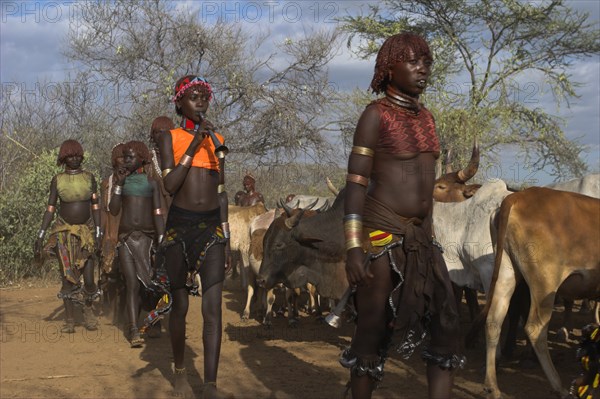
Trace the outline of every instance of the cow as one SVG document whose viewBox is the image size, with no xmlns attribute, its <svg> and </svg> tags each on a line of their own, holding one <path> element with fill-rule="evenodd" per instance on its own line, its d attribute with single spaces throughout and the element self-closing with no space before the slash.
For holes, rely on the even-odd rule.
<svg viewBox="0 0 600 399">
<path fill-rule="evenodd" d="M 255 217 L 267 212 L 267 210 L 262 202 L 248 207 L 244 207 L 233 205 L 228 205 L 228 219 L 230 226 L 230 243 L 232 255 L 236 255 L 241 264 L 240 271 L 242 288 L 247 290 L 250 263 L 249 261 L 250 239 L 250 223 Z"/>
<path fill-rule="evenodd" d="M 444 203 L 434 202 L 433 213 L 433 222 L 436 238 L 442 245 L 444 249 L 443 255 L 452 282 L 461 287 L 466 287 L 487 293 L 492 279 L 494 255 L 493 251 L 489 225 L 490 216 L 498 210 L 503 199 L 512 192 L 508 190 L 505 182 L 501 180 L 495 180 L 484 183 L 467 201 L 455 203 Z"/>
<path fill-rule="evenodd" d="M 549 184 L 545 187 L 551 188 L 557 190 L 573 192 L 582 194 L 590 196 L 596 198 L 600 198 L 600 173 L 592 174 L 585 176 L 582 178 L 573 179 L 568 181 Z"/>
<path fill-rule="evenodd" d="M 306 210 L 300 209 L 289 209 L 273 221 L 266 233 L 264 239 L 264 254 L 259 273 L 259 284 L 267 289 L 273 288 L 279 282 L 290 288 L 300 288 L 310 283 L 316 286 L 317 292 L 322 296 L 334 299 L 340 299 L 348 287 L 345 269 L 345 248 L 343 227 L 344 199 L 344 189 L 338 195 L 330 208 L 311 217 L 304 217 Z"/>
<path fill-rule="evenodd" d="M 250 233 L 251 239 L 249 253 L 249 259 L 251 275 L 248 281 L 247 298 L 245 307 L 242 314 L 242 320 L 245 321 L 249 319 L 250 315 L 250 306 L 256 289 L 255 284 L 263 257 L 263 240 L 268 228 L 273 221 L 282 212 L 278 209 L 274 209 L 255 217 L 250 224 Z M 293 326 L 297 323 L 298 309 L 298 299 L 301 293 L 300 288 L 290 289 L 281 284 L 278 286 L 284 290 L 288 312 L 288 325 Z M 275 299 L 274 288 L 261 292 L 259 303 L 266 309 L 263 320 L 263 324 L 267 326 L 271 326 L 272 309 Z M 316 288 L 310 284 L 307 284 L 306 288 L 309 294 L 309 311 L 320 313 L 316 304 Z M 307 209 L 312 208 L 316 202 L 307 205 Z M 316 214 L 319 210 L 314 212 L 304 212 L 307 218 L 306 213 Z"/>
<path fill-rule="evenodd" d="M 591 298 L 596 300 L 600 294 L 600 200 L 580 194 L 539 187 L 534 187 L 509 195 L 503 200 L 498 214 L 493 217 L 490 229 L 492 237 L 496 243 L 496 251 L 493 276 L 488 300 L 481 315 L 482 319 L 487 316 L 485 323 L 487 348 L 485 385 L 493 398 L 499 398 L 501 394 L 497 384 L 495 359 L 501 326 L 506 315 L 509 301 L 519 280 L 524 279 L 530 288 L 531 303 L 525 330 L 551 386 L 555 391 L 566 394 L 561 385 L 560 378 L 553 365 L 548 350 L 547 337 L 548 325 L 552 314 L 556 293 L 571 299 Z"/>
<path fill-rule="evenodd" d="M 329 208 L 334 201 L 335 197 L 312 196 L 310 195 L 299 195 L 291 194 L 287 197 L 291 198 L 285 205 L 290 208 L 298 208 L 303 209 L 307 207 L 313 203 L 315 208 L 325 210 Z"/>
</svg>

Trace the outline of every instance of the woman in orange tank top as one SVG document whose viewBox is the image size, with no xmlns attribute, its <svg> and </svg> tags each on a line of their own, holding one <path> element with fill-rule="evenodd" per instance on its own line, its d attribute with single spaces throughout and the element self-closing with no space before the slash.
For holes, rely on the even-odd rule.
<svg viewBox="0 0 600 399">
<path fill-rule="evenodd" d="M 216 383 L 222 333 L 222 291 L 225 272 L 230 270 L 230 256 L 227 194 L 224 189 L 224 153 L 215 152 L 216 147 L 209 131 L 214 131 L 214 127 L 204 116 L 212 96 L 212 89 L 205 79 L 188 74 L 177 81 L 173 100 L 176 106 L 176 113 L 182 117 L 181 127 L 159 137 L 159 145 L 164 188 L 174 196 L 167 219 L 165 238 L 157 254 L 157 267 L 165 266 L 173 299 L 169 323 L 170 335 L 174 358 L 175 390 L 179 396 L 193 397 L 192 389 L 188 381 L 184 364 L 185 332 L 186 316 L 189 304 L 188 292 L 197 293 L 197 289 L 192 282 L 196 273 L 200 275 L 202 286 L 202 304 L 204 359 L 204 380 L 203 397 L 213 397 L 217 394 Z M 224 140 L 222 136 L 214 134 L 222 145 Z"/>
</svg>

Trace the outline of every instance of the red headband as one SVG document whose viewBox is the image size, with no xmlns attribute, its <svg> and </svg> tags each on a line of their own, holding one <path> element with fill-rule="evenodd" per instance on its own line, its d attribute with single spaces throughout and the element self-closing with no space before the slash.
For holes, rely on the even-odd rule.
<svg viewBox="0 0 600 399">
<path fill-rule="evenodd" d="M 174 102 L 180 99 L 185 94 L 186 90 L 194 86 L 201 86 L 207 90 L 209 97 L 209 102 L 212 98 L 212 89 L 208 82 L 203 78 L 199 77 L 195 77 L 191 80 L 188 78 L 184 79 L 175 89 L 176 93 L 172 100 Z"/>
</svg>

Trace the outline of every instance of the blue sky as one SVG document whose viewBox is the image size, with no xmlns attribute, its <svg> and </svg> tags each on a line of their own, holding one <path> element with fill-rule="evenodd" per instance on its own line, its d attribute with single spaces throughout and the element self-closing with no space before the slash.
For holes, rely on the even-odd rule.
<svg viewBox="0 0 600 399">
<path fill-rule="evenodd" d="M 41 95 L 45 88 L 36 86 L 35 82 L 64 82 L 67 75 L 75 66 L 60 55 L 68 29 L 77 29 L 77 4 L 73 1 L 11 1 L 1 0 L 0 5 L 0 76 L 3 92 L 14 88 L 15 84 L 30 95 Z M 362 7 L 366 12 L 368 1 L 177 1 L 176 7 L 199 12 L 203 21 L 209 23 L 219 18 L 235 23 L 241 23 L 262 32 L 268 32 L 270 43 L 278 43 L 304 35 L 310 29 L 334 29 L 337 25 L 336 19 L 351 14 L 357 14 Z M 565 133 L 571 138 L 588 147 L 583 156 L 592 172 L 600 170 L 600 57 L 596 56 L 575 64 L 571 72 L 574 79 L 583 85 L 577 90 L 581 98 L 573 100 L 570 108 L 557 108 L 550 93 L 544 91 L 543 82 L 533 82 L 535 86 L 534 101 L 548 112 L 565 118 Z M 330 65 L 330 79 L 334 87 L 340 90 L 367 89 L 372 75 L 374 60 L 360 60 L 350 54 L 344 43 Z M 505 165 L 501 173 L 490 173 L 491 177 L 501 177 L 507 179 L 525 180 L 529 173 L 526 165 L 520 165 L 516 155 L 507 151 L 508 158 L 502 160 Z M 593 21 L 600 20 L 600 2 L 593 0 L 567 1 L 567 5 L 579 10 L 589 12 Z M 550 177 L 541 172 L 534 177 L 540 185 L 550 182 Z M 456 81 L 459 86 L 465 82 Z"/>
</svg>

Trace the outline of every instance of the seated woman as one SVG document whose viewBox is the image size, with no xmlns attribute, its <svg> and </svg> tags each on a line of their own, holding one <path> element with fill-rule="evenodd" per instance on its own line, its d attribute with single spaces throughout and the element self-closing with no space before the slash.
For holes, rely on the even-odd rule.
<svg viewBox="0 0 600 399">
<path fill-rule="evenodd" d="M 83 304 L 84 325 L 87 330 L 97 330 L 97 321 L 92 308 L 92 301 L 100 296 L 94 281 L 94 265 L 92 255 L 98 247 L 101 235 L 100 222 L 100 209 L 96 183 L 94 176 L 80 167 L 85 156 L 81 144 L 74 140 L 66 140 L 61 145 L 58 156 L 57 164 L 65 168 L 64 172 L 54 176 L 51 182 L 48 203 L 34 248 L 35 257 L 40 257 L 45 233 L 53 219 L 59 198 L 58 216 L 50 231 L 46 249 L 56 256 L 61 267 L 62 287 L 58 295 L 64 302 L 66 322 L 61 331 L 65 333 L 74 333 L 74 303 Z M 81 278 L 82 274 L 84 282 L 83 291 L 81 287 Z"/>
<path fill-rule="evenodd" d="M 119 237 L 118 252 L 120 269 L 126 283 L 126 310 L 128 325 L 126 330 L 132 347 L 140 347 L 143 343 L 137 323 L 140 307 L 140 282 L 148 289 L 152 284 L 151 249 L 155 240 L 159 243 L 164 235 L 164 222 L 162 214 L 159 183 L 145 173 L 143 166 L 152 160 L 147 146 L 143 143 L 138 141 L 129 141 L 125 146 L 123 154 L 125 167 L 118 171 L 109 208 L 112 215 L 121 214 L 119 229 Z"/>
</svg>

